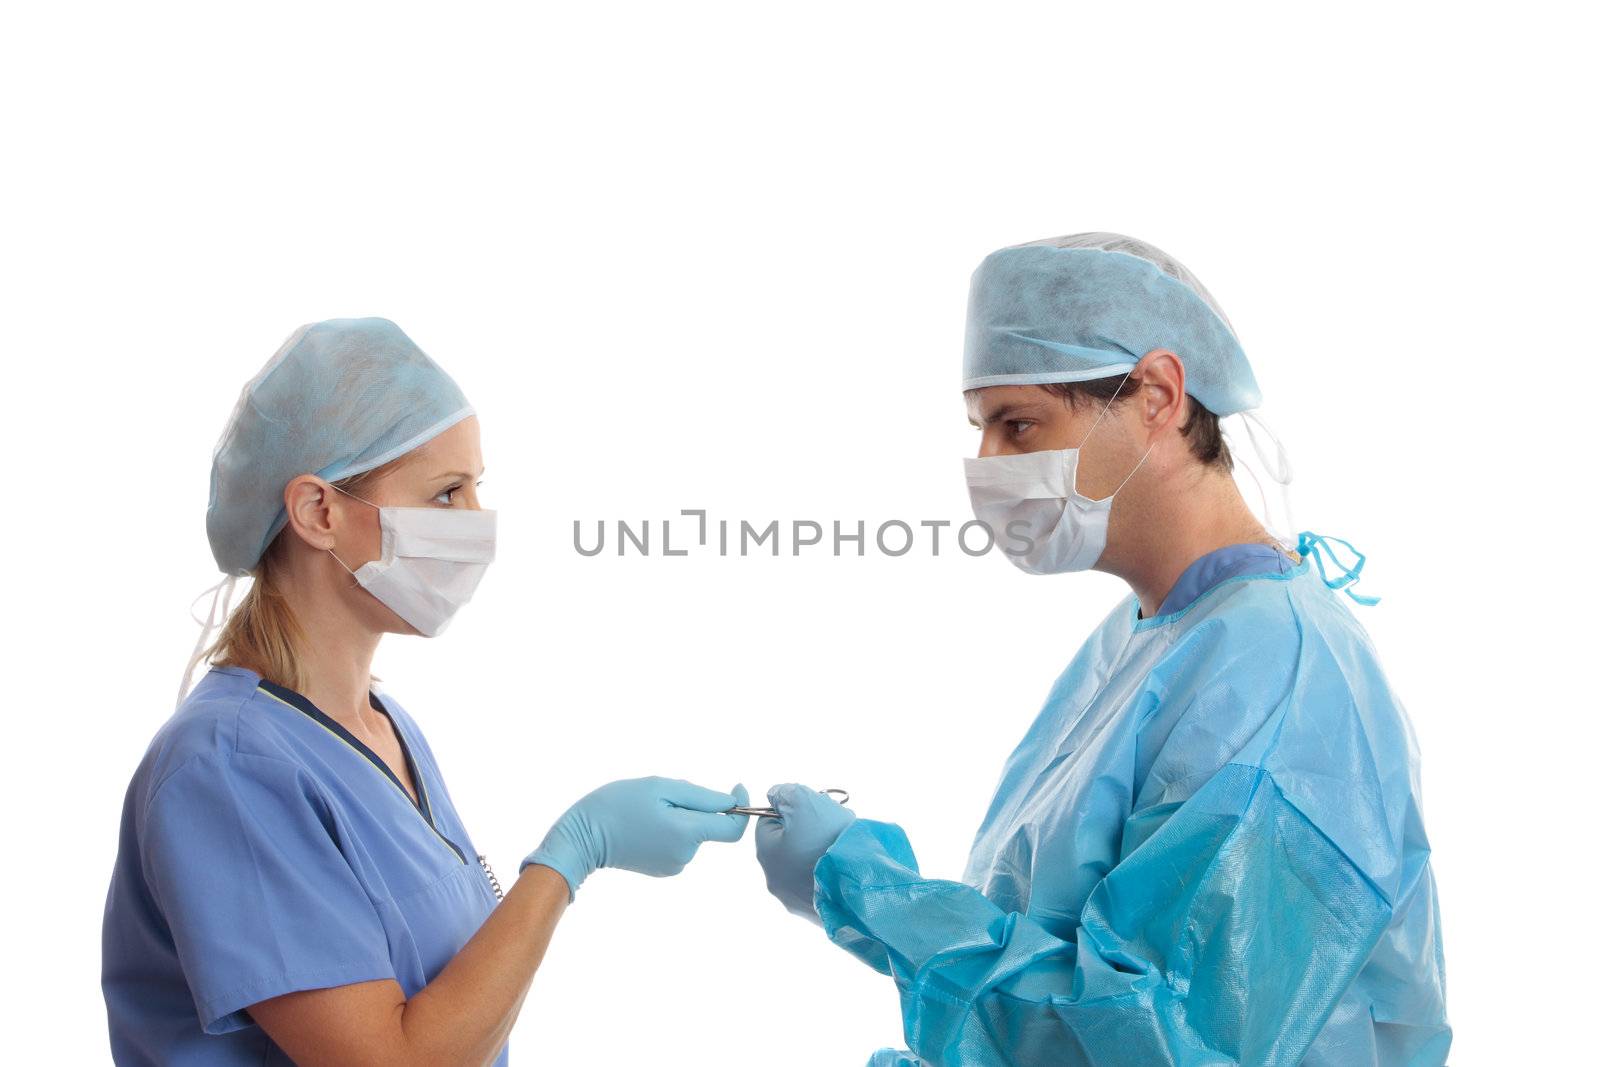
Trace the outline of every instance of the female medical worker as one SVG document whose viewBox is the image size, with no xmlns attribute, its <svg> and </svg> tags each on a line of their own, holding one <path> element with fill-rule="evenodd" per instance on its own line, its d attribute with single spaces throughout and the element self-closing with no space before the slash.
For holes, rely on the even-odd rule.
<svg viewBox="0 0 1600 1067">
<path fill-rule="evenodd" d="M 757 827 L 757 849 L 771 889 L 789 909 L 819 922 L 833 941 L 896 981 L 910 1053 L 880 1051 L 873 1064 L 1221 1065 L 1440 1065 L 1450 1045 L 1435 890 L 1419 805 L 1415 743 L 1367 635 L 1343 602 L 1361 568 L 1336 566 L 1330 539 L 1302 533 L 1292 552 L 1267 535 L 1238 494 L 1216 418 L 1256 407 L 1259 392 L 1229 323 L 1198 281 L 1172 258 L 1141 242 L 1102 232 L 1041 241 L 992 253 L 973 275 L 965 351 L 967 409 L 982 432 L 981 457 L 966 461 L 971 502 L 1019 568 L 1036 575 L 1099 568 L 1132 587 L 1071 661 L 1005 768 L 960 883 L 924 878 L 899 827 L 858 818 L 813 791 L 779 785 L 769 795 L 782 816 Z"/>
<path fill-rule="evenodd" d="M 213 666 L 157 733 L 128 788 L 103 927 L 103 983 L 114 1059 L 120 1064 L 505 1064 L 507 1036 L 562 912 L 590 871 L 610 865 L 659 876 L 681 871 L 703 841 L 740 838 L 747 818 L 717 812 L 748 801 L 742 786 L 729 794 L 659 777 L 611 783 L 583 798 L 557 822 L 499 903 L 418 722 L 369 676 L 374 650 L 385 632 L 436 636 L 472 594 L 495 549 L 495 514 L 479 508 L 475 479 L 482 473 L 477 418 L 453 381 L 388 320 L 327 321 L 299 329 L 245 389 L 214 454 L 207 527 L 225 585 L 250 572 L 256 581 L 213 647 Z"/>
</svg>

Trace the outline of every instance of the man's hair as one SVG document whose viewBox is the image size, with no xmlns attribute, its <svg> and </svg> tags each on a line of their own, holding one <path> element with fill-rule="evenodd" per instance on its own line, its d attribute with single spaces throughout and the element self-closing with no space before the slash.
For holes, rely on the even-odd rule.
<svg viewBox="0 0 1600 1067">
<path fill-rule="evenodd" d="M 1186 395 L 1189 407 L 1188 416 L 1180 428 L 1181 434 L 1188 439 L 1191 452 L 1204 465 L 1232 472 L 1233 460 L 1222 435 L 1218 417 L 1192 396 Z M 1101 406 L 1115 406 L 1131 398 L 1142 384 L 1137 377 L 1130 375 L 1095 379 L 1080 382 L 1046 383 L 1040 387 L 1076 408 L 1080 402 L 1095 401 Z"/>
</svg>

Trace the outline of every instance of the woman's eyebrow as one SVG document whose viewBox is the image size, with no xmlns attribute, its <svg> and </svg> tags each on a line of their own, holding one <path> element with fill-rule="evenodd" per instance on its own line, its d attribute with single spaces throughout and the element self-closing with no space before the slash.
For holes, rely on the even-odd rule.
<svg viewBox="0 0 1600 1067">
<path fill-rule="evenodd" d="M 465 479 L 482 476 L 484 471 L 480 470 L 476 476 L 471 475 L 463 471 L 456 471 L 436 476 L 431 480 L 438 481 L 448 480 L 456 478 Z"/>
</svg>

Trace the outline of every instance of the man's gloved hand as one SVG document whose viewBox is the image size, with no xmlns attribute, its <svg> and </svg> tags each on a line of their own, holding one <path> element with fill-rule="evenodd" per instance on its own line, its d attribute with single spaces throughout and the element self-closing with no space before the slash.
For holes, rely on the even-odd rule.
<svg viewBox="0 0 1600 1067">
<path fill-rule="evenodd" d="M 821 925 L 814 906 L 814 868 L 821 857 L 856 816 L 829 796 L 807 787 L 792 783 L 774 786 L 768 793 L 769 802 L 780 812 L 780 818 L 762 818 L 756 830 L 756 856 L 763 867 L 769 891 L 791 912 Z"/>
<path fill-rule="evenodd" d="M 552 827 L 541 845 L 521 862 L 518 870 L 534 862 L 555 869 L 569 884 L 569 900 L 586 877 L 600 867 L 617 867 L 657 877 L 676 875 L 688 864 L 704 841 L 737 841 L 743 833 L 750 816 L 719 814 L 728 808 L 748 805 L 748 793 L 742 784 L 727 793 L 707 789 L 680 779 L 649 777 L 614 782 L 596 789 L 572 806 Z"/>
</svg>

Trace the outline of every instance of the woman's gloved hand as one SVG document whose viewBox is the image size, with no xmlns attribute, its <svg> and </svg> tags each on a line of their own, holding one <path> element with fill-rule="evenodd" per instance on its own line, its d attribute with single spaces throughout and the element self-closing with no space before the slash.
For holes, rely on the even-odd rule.
<svg viewBox="0 0 1600 1067">
<path fill-rule="evenodd" d="M 821 925 L 814 906 L 814 870 L 821 857 L 856 816 L 829 796 L 804 786 L 790 783 L 774 786 L 768 793 L 769 803 L 780 812 L 780 818 L 762 818 L 756 832 L 757 857 L 764 871 L 769 891 L 791 912 Z"/>
<path fill-rule="evenodd" d="M 535 863 L 550 867 L 562 875 L 569 885 L 569 900 L 587 876 L 600 867 L 622 868 L 657 877 L 675 875 L 684 869 L 704 841 L 738 841 L 750 816 L 719 814 L 728 808 L 748 805 L 748 793 L 742 784 L 725 794 L 678 779 L 649 777 L 612 782 L 595 790 L 574 804 L 553 826 L 539 847 L 521 862 L 519 869 Z"/>
</svg>

